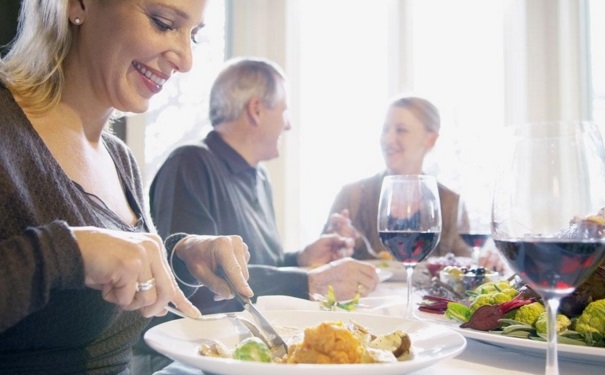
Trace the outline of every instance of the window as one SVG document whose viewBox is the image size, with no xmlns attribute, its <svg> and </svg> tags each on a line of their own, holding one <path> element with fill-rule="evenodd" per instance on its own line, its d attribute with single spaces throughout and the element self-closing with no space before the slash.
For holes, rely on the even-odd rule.
<svg viewBox="0 0 605 375">
<path fill-rule="evenodd" d="M 592 89 L 591 93 L 592 97 L 592 112 L 593 120 L 600 124 L 602 129 L 605 122 L 605 51 L 602 47 L 605 42 L 605 24 L 601 23 L 605 15 L 605 3 L 601 0 L 591 0 L 589 3 L 589 14 L 590 24 L 589 31 L 591 66 L 592 80 Z"/>
<path fill-rule="evenodd" d="M 357 0 L 333 0 L 328 2 L 300 1 L 300 124 L 300 140 L 302 243 L 307 243 L 317 238 L 335 196 L 342 185 L 377 173 L 384 168 L 378 141 L 388 100 L 401 92 L 412 92 L 433 101 L 440 109 L 442 120 L 441 135 L 434 150 L 425 162 L 425 172 L 436 175 L 440 181 L 457 191 L 465 190 L 481 199 L 482 204 L 488 199 L 493 167 L 491 162 L 493 147 L 487 135 L 503 125 L 504 112 L 503 57 L 504 44 L 503 31 L 504 1 L 464 0 L 378 1 L 371 4 Z M 401 35 L 401 29 L 408 30 L 409 35 Z"/>
<path fill-rule="evenodd" d="M 389 26 L 385 20 L 389 18 L 390 1 L 373 2 L 369 7 L 367 1 L 353 0 L 333 0 L 329 1 L 300 1 L 300 76 L 297 81 L 300 88 L 300 122 L 294 126 L 300 126 L 300 191 L 303 243 L 308 243 L 318 237 L 335 195 L 343 184 L 378 172 L 382 164 L 379 141 L 384 103 L 388 98 Z"/>
</svg>

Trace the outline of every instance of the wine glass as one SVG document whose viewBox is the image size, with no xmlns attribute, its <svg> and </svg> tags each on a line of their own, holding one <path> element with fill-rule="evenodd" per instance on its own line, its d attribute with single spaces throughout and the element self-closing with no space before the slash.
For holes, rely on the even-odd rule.
<svg viewBox="0 0 605 375">
<path fill-rule="evenodd" d="M 478 265 L 481 254 L 481 251 L 491 236 L 490 219 L 490 208 L 489 201 L 485 203 L 479 199 L 467 201 L 462 195 L 458 200 L 457 223 L 457 230 L 459 235 L 468 246 L 472 248 L 472 258 L 475 265 Z"/>
<path fill-rule="evenodd" d="M 542 297 L 547 309 L 547 333 L 546 374 L 558 375 L 556 317 L 561 298 L 573 292 L 575 288 L 585 281 L 605 257 L 605 215 L 601 210 L 605 205 L 605 153 L 599 130 L 594 124 L 585 122 L 552 122 L 548 123 L 532 123 L 513 127 L 511 148 L 506 151 L 508 160 L 494 187 L 492 219 L 492 235 L 498 249 L 515 272 Z"/>
<path fill-rule="evenodd" d="M 414 269 L 417 263 L 425 259 L 431 251 L 435 249 L 440 239 L 442 224 L 440 202 L 436 180 L 433 176 L 423 175 L 396 175 L 384 177 L 382 184 L 377 217 L 378 230 L 381 241 L 392 254 L 394 258 L 401 262 L 406 269 L 407 283 L 407 298 L 406 317 L 411 318 L 413 314 L 412 298 L 413 286 L 412 278 Z"/>
</svg>

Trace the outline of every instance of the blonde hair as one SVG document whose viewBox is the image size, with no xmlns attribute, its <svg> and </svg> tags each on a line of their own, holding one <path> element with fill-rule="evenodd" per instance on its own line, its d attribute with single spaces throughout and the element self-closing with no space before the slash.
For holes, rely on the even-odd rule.
<svg viewBox="0 0 605 375">
<path fill-rule="evenodd" d="M 427 100 L 419 97 L 409 96 L 404 96 L 396 98 L 392 101 L 389 107 L 396 107 L 408 109 L 410 111 L 416 116 L 424 126 L 427 131 L 439 133 L 440 129 L 440 115 L 437 107 Z"/>
<path fill-rule="evenodd" d="M 16 38 L 11 42 L 9 51 L 4 58 L 0 59 L 0 80 L 5 85 L 18 97 L 19 103 L 26 110 L 34 114 L 42 114 L 53 108 L 60 100 L 65 78 L 62 65 L 71 45 L 71 35 L 68 14 L 68 0 L 23 0 L 19 17 L 19 24 Z"/>
</svg>

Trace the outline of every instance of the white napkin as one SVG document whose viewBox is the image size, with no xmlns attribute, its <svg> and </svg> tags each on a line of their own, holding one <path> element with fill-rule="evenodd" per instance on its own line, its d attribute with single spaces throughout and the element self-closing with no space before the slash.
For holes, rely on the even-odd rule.
<svg viewBox="0 0 605 375">
<path fill-rule="evenodd" d="M 380 315 L 399 316 L 403 316 L 405 302 L 403 297 L 393 296 L 384 296 L 380 297 L 366 297 L 360 298 L 359 305 L 354 311 L 356 312 Z M 260 310 L 321 310 L 319 302 L 281 295 L 274 295 L 270 296 L 259 296 L 256 302 L 256 307 Z"/>
</svg>

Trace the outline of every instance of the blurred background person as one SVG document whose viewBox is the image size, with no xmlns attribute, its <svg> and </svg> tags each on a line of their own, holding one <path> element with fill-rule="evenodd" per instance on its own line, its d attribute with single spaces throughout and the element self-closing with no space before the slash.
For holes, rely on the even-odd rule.
<svg viewBox="0 0 605 375">
<path fill-rule="evenodd" d="M 386 169 L 373 176 L 348 184 L 343 187 L 334 200 L 327 223 L 324 228 L 324 233 L 338 232 L 342 235 L 356 236 L 355 232 L 349 227 L 349 223 L 367 237 L 368 241 L 375 253 L 389 254 L 378 236 L 377 223 L 378 204 L 383 177 L 389 175 L 423 174 L 423 164 L 425 157 L 433 148 L 439 136 L 440 126 L 440 117 L 438 109 L 426 99 L 412 96 L 399 96 L 389 104 L 382 129 L 380 143 Z M 438 187 L 442 213 L 442 232 L 439 244 L 430 256 L 442 256 L 450 252 L 458 256 L 471 256 L 471 250 L 457 233 L 459 195 L 439 182 Z M 375 258 L 367 249 L 363 241 L 357 238 L 353 257 L 360 259 L 371 259 Z"/>
<path fill-rule="evenodd" d="M 261 162 L 279 157 L 278 145 L 281 135 L 291 127 L 288 117 L 286 77 L 281 68 L 271 61 L 251 58 L 241 58 L 228 61 L 211 88 L 209 115 L 213 129 L 201 142 L 179 147 L 172 152 L 155 176 L 150 188 L 150 202 L 152 215 L 161 236 L 166 237 L 179 232 L 219 235 L 234 234 L 240 235 L 248 246 L 251 256 L 249 265 L 251 286 L 256 296 L 269 295 L 287 295 L 307 299 L 314 294 L 325 294 L 331 284 L 338 299 L 352 299 L 358 291 L 365 296 L 376 287 L 378 280 L 374 267 L 343 256 L 352 253 L 353 239 L 335 234 L 325 235 L 298 252 L 284 252 L 277 230 L 270 179 Z M 234 301 L 226 301 L 219 307 L 202 303 L 211 296 L 202 288 L 191 298 L 205 313 L 242 309 Z M 307 267 L 312 269 L 293 268 L 288 266 Z"/>
</svg>

